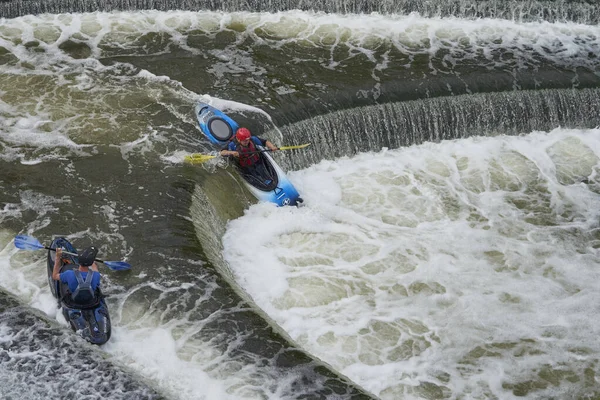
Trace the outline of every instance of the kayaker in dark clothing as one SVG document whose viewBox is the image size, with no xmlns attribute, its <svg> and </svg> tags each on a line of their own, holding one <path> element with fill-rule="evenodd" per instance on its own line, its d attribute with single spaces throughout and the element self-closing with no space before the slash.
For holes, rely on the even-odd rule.
<svg viewBox="0 0 600 400">
<path fill-rule="evenodd" d="M 70 269 L 62 273 L 59 272 L 62 265 L 62 248 L 56 248 L 56 254 L 52 277 L 55 280 L 63 282 L 67 284 L 73 301 L 78 304 L 88 304 L 95 301 L 95 292 L 99 285 L 101 276 L 95 261 L 95 257 L 98 251 L 95 247 L 90 247 L 86 249 L 78 255 L 79 264 L 79 268 L 74 270 Z"/>
</svg>

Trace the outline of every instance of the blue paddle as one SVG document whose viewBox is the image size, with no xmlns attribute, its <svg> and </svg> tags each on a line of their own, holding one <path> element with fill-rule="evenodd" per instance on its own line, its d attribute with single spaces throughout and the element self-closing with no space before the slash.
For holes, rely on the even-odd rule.
<svg viewBox="0 0 600 400">
<path fill-rule="evenodd" d="M 35 238 L 30 236 L 24 235 L 17 235 L 14 240 L 14 244 L 18 249 L 27 250 L 34 250 L 45 249 L 55 251 L 55 249 L 43 245 Z M 130 264 L 122 261 L 105 261 L 98 259 L 94 260 L 102 263 L 112 270 L 118 271 L 123 270 L 128 270 L 132 267 Z M 64 251 L 62 253 L 71 255 L 78 256 L 78 254 Z"/>
</svg>

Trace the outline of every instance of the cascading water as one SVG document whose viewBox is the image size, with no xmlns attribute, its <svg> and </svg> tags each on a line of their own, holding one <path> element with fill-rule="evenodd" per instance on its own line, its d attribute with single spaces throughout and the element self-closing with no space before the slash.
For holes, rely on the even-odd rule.
<svg viewBox="0 0 600 400">
<path fill-rule="evenodd" d="M 597 24 L 600 14 L 594 2 L 585 0 L 575 1 L 559 0 L 553 1 L 535 0 L 529 1 L 483 0 L 479 1 L 459 0 L 440 0 L 423 2 L 418 0 L 366 0 L 362 1 L 348 0 L 255 0 L 248 1 L 234 0 L 225 0 L 217 2 L 209 0 L 173 0 L 161 1 L 139 0 L 117 1 L 91 1 L 67 2 L 63 0 L 48 0 L 37 2 L 30 2 L 22 0 L 11 0 L 0 3 L 0 16 L 11 18 L 28 14 L 107 11 L 156 10 L 166 11 L 171 10 L 180 10 L 199 11 L 206 10 L 234 12 L 239 11 L 262 12 L 273 12 L 293 10 L 318 11 L 329 13 L 346 13 L 353 14 L 368 13 L 401 14 L 418 13 L 425 17 L 454 16 L 467 19 L 476 18 L 515 19 L 525 21 L 571 21 L 590 25 Z"/>
<path fill-rule="evenodd" d="M 129 398 L 220 399 L 517 398 L 598 397 L 598 352 L 593 338 L 595 293 L 598 139 L 600 89 L 598 8 L 587 2 L 546 1 L 326 2 L 0 2 L 0 237 L 4 250 L 0 256 L 1 307 L 20 310 L 1 321 L 0 373 L 11 383 L 0 386 L 0 395 L 33 398 L 79 382 L 77 377 L 37 365 L 49 353 L 71 367 L 107 377 L 93 380 L 87 390 L 111 397 L 110 381 Z M 93 241 L 106 259 L 124 259 L 133 265 L 128 273 L 103 270 L 103 284 L 113 323 L 113 336 L 106 346 L 89 349 L 62 321 L 46 284 L 44 252 L 17 253 L 10 241 L 17 233 L 31 234 L 47 244 L 53 236 L 65 236 L 78 247 Z M 312 142 L 309 148 L 275 154 L 307 201 L 302 209 L 255 205 L 223 158 L 196 167 L 183 164 L 185 154 L 216 151 L 197 130 L 193 109 L 199 100 L 222 108 L 242 124 L 282 145 Z M 104 359 L 90 370 L 74 360 L 90 356 Z M 27 353 L 36 335 L 45 337 L 43 346 Z M 63 325 L 45 329 L 47 321 L 33 307 Z M 66 347 L 82 357 L 61 356 Z M 34 387 L 24 376 L 39 376 Z M 92 12 L 97 8 L 129 12 Z M 158 11 L 177 8 L 202 11 Z"/>
</svg>

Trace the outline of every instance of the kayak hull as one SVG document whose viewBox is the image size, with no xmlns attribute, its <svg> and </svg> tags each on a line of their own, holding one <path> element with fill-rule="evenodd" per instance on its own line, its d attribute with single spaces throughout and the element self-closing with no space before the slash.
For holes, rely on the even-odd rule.
<svg viewBox="0 0 600 400">
<path fill-rule="evenodd" d="M 260 169 L 256 169 L 263 172 L 257 174 L 244 172 L 241 168 L 237 168 L 246 188 L 260 201 L 271 202 L 279 206 L 296 205 L 302 202 L 298 192 L 284 172 L 267 151 L 261 153 Z M 233 119 L 221 111 L 205 103 L 199 103 L 195 110 L 199 126 L 203 134 L 213 143 L 225 147 L 233 138 L 239 126 Z M 261 146 L 256 146 L 260 150 L 267 150 Z"/>
<path fill-rule="evenodd" d="M 74 304 L 71 300 L 70 293 L 66 284 L 52 279 L 52 274 L 56 252 L 49 250 L 47 259 L 48 281 L 53 295 L 57 301 L 58 305 L 62 310 L 63 316 L 73 330 L 78 333 L 85 339 L 91 343 L 101 345 L 105 343 L 110 339 L 111 333 L 111 324 L 107 306 L 100 289 L 97 289 L 97 300 L 90 304 L 82 305 Z M 71 269 L 75 269 L 79 268 L 77 256 L 71 255 L 64 255 L 60 270 L 61 273 Z M 50 247 L 54 249 L 61 247 L 66 251 L 70 253 L 77 253 L 77 251 L 69 241 L 63 238 L 57 238 L 52 243 Z"/>
</svg>

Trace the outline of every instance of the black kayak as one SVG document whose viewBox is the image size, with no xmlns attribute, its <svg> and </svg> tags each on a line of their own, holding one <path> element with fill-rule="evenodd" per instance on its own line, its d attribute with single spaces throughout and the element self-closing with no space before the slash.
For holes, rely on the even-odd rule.
<svg viewBox="0 0 600 400">
<path fill-rule="evenodd" d="M 47 266 L 49 283 L 53 296 L 57 299 L 58 305 L 62 310 L 63 315 L 70 325 L 73 330 L 77 332 L 84 338 L 91 343 L 101 345 L 105 343 L 110 339 L 111 333 L 111 324 L 108 309 L 101 291 L 99 287 L 95 292 L 95 298 L 90 304 L 78 304 L 73 301 L 67 284 L 62 282 L 53 280 L 52 275 L 56 255 L 55 251 L 48 250 Z M 70 269 L 75 270 L 79 268 L 78 256 L 74 255 L 63 254 L 60 273 L 64 272 Z M 70 242 L 64 238 L 57 238 L 52 243 L 50 249 L 63 248 L 66 252 L 77 254 L 76 250 Z"/>
</svg>

